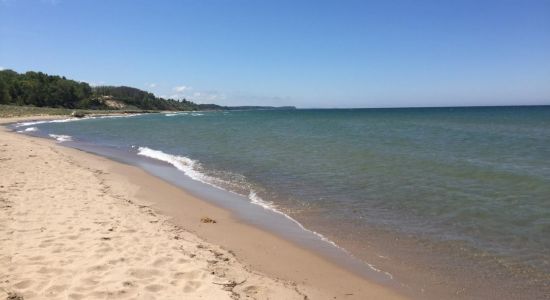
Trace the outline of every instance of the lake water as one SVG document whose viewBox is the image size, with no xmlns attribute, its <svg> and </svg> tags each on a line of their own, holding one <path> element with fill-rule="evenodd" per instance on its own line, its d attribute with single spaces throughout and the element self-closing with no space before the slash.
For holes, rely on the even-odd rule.
<svg viewBox="0 0 550 300">
<path fill-rule="evenodd" d="M 350 251 L 355 256 L 366 260 L 377 257 L 363 252 L 370 244 L 377 254 L 378 265 L 383 265 L 384 243 L 372 244 L 377 241 L 403 237 L 411 248 L 412 240 L 425 249 L 436 249 L 433 254 L 451 259 L 433 259 L 433 265 L 442 264 L 453 270 L 453 264 L 475 261 L 489 273 L 499 273 L 501 278 L 516 278 L 519 287 L 530 287 L 542 295 L 548 291 L 550 268 L 550 107 L 351 109 L 347 110 L 287 110 L 200 112 L 155 114 L 121 118 L 101 118 L 69 122 L 54 122 L 22 126 L 15 129 L 52 137 L 62 141 L 71 140 L 130 152 L 169 163 L 192 179 L 243 195 L 243 200 L 270 210 L 281 212 Z M 396 243 L 388 253 L 398 257 L 407 257 Z M 425 265 L 431 261 L 414 254 Z"/>
</svg>

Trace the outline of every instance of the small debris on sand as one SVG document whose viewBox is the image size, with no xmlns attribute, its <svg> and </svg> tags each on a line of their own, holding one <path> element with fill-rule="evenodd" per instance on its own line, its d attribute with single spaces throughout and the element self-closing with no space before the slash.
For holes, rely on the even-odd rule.
<svg viewBox="0 0 550 300">
<path fill-rule="evenodd" d="M 9 292 L 8 295 L 7 300 L 22 300 L 24 299 L 23 296 L 20 295 L 14 292 Z"/>
<path fill-rule="evenodd" d="M 215 220 L 208 217 L 204 217 L 199 220 L 203 223 L 214 223 L 212 224 L 218 223 Z"/>
</svg>

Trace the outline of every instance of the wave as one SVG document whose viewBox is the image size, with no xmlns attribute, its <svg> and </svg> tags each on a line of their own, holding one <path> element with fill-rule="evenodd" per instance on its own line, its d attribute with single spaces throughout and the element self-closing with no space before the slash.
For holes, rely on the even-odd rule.
<svg viewBox="0 0 550 300">
<path fill-rule="evenodd" d="M 265 201 L 265 200 L 258 196 L 254 190 L 250 190 L 248 197 L 252 204 L 258 205 L 264 208 L 264 209 L 271 210 L 275 211 L 276 209 L 272 201 Z"/>
<path fill-rule="evenodd" d="M 180 112 L 178 113 L 166 113 L 163 115 L 167 117 L 182 116 L 203 116 L 204 114 L 205 113 L 191 112 Z"/>
<path fill-rule="evenodd" d="M 340 249 L 345 252 L 349 254 L 347 250 L 339 246 L 334 242 L 323 235 L 315 231 L 309 229 L 305 227 L 299 222 L 295 219 L 281 211 L 277 209 L 277 207 L 271 201 L 267 201 L 258 196 L 254 190 L 251 190 L 248 197 L 252 204 L 258 205 L 262 207 L 267 210 L 269 210 L 275 213 L 282 215 L 300 227 L 301 229 L 314 235 L 323 241 L 328 243 L 335 247 Z"/>
<path fill-rule="evenodd" d="M 55 139 L 59 142 L 63 142 L 72 141 L 72 137 L 68 135 L 61 135 L 53 134 L 49 134 L 49 136 Z"/>
<path fill-rule="evenodd" d="M 139 155 L 155 159 L 160 161 L 167 162 L 191 178 L 219 189 L 233 193 L 239 194 L 224 188 L 219 184 L 215 183 L 225 182 L 222 180 L 205 174 L 199 171 L 200 165 L 197 161 L 191 159 L 183 156 L 168 154 L 159 150 L 155 150 L 147 147 L 137 147 Z M 273 202 L 267 201 L 258 196 L 256 192 L 252 189 L 250 189 L 247 197 L 253 205 L 257 205 L 265 209 L 281 215 L 295 223 L 302 229 L 313 234 L 322 240 L 332 245 L 345 251 L 345 250 L 332 241 L 317 232 L 307 229 L 303 225 L 293 218 L 278 209 Z M 238 194 L 240 195 L 246 197 L 246 195 Z"/>
<path fill-rule="evenodd" d="M 97 119 L 116 118 L 126 118 L 138 116 L 143 115 L 142 113 L 131 113 L 133 114 L 128 114 L 112 115 L 108 115 L 92 116 L 81 118 L 82 119 Z"/>
<path fill-rule="evenodd" d="M 16 123 L 14 126 L 17 128 L 20 127 L 24 127 L 42 124 L 49 123 L 62 123 L 78 121 L 84 120 L 95 119 L 119 118 L 135 117 L 136 116 L 142 115 L 141 113 L 137 113 L 136 114 L 132 114 L 110 115 L 87 116 L 82 118 L 72 118 L 74 117 L 63 119 L 48 120 L 32 121 Z"/>
<path fill-rule="evenodd" d="M 194 166 L 198 163 L 193 160 L 186 157 L 168 154 L 161 151 L 152 149 L 145 147 L 138 147 L 138 155 L 140 155 L 158 160 L 160 161 L 167 162 L 193 179 L 201 182 L 209 184 L 206 179 L 205 175 L 195 170 Z"/>
<path fill-rule="evenodd" d="M 15 124 L 16 129 L 17 128 L 20 127 L 24 127 L 42 124 L 49 123 L 62 123 L 76 121 L 81 119 L 77 118 L 68 118 L 66 119 L 48 120 L 36 121 L 22 122 Z"/>
<path fill-rule="evenodd" d="M 33 132 L 38 131 L 38 128 L 36 127 L 27 127 L 29 128 L 25 128 L 24 130 L 20 130 L 16 131 L 19 133 L 28 132 Z"/>
<path fill-rule="evenodd" d="M 224 188 L 218 183 L 225 182 L 223 179 L 216 178 L 203 173 L 199 170 L 201 167 L 199 162 L 184 156 L 168 154 L 159 150 L 155 150 L 147 147 L 139 147 L 133 146 L 133 148 L 137 148 L 137 154 L 143 156 L 165 162 L 170 164 L 191 178 L 219 189 L 246 197 L 246 196 Z M 322 241 L 327 243 L 354 258 L 354 256 L 344 248 L 341 247 L 331 240 L 318 232 L 311 230 L 305 227 L 298 221 L 282 211 L 278 209 L 276 205 L 271 201 L 267 201 L 258 196 L 255 190 L 250 187 L 247 199 L 248 198 L 251 204 L 257 205 L 265 209 L 283 216 L 287 219 L 296 224 L 300 229 L 313 235 Z M 391 279 L 393 277 L 390 273 L 380 270 L 370 263 L 364 262 L 368 267 L 376 272 L 383 273 Z"/>
<path fill-rule="evenodd" d="M 351 255 L 347 250 L 341 247 L 331 240 L 323 235 L 315 231 L 309 229 L 305 227 L 298 221 L 287 214 L 279 210 L 271 201 L 267 201 L 258 196 L 254 190 L 251 190 L 248 197 L 252 204 L 259 205 L 265 209 L 281 215 L 293 222 L 303 230 L 312 234 L 323 241 L 341 250 L 350 255 Z M 368 264 L 370 267 L 376 271 L 380 271 L 372 266 L 372 265 Z"/>
<path fill-rule="evenodd" d="M 184 115 L 188 115 L 188 113 L 186 112 L 181 112 L 177 113 L 169 113 L 163 114 L 168 117 L 177 116 Z"/>
</svg>

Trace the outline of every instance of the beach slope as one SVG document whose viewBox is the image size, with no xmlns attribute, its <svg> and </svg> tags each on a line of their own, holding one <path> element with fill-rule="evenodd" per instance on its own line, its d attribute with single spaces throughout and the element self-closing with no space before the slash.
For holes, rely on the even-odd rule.
<svg viewBox="0 0 550 300">
<path fill-rule="evenodd" d="M 0 299 L 266 299 L 403 299 L 396 292 L 354 274 L 320 257 L 314 253 L 237 219 L 229 212 L 194 196 L 137 168 L 71 148 L 61 146 L 54 141 L 18 134 L 0 126 Z M 25 118 L 0 119 L 0 124 L 29 120 Z M 42 116 L 31 119 L 49 119 L 60 117 Z"/>
<path fill-rule="evenodd" d="M 148 204 L 134 197 L 139 188 L 123 182 L 109 182 L 104 179 L 107 160 L 73 150 L 60 148 L 53 142 L 11 133 L 1 127 L 0 137 L 0 299 L 22 299 L 84 299 L 126 298 L 131 299 L 220 299 L 241 298 L 304 299 L 304 295 L 292 284 L 272 279 L 247 269 L 230 253 L 171 224 L 165 216 L 157 214 Z"/>
</svg>

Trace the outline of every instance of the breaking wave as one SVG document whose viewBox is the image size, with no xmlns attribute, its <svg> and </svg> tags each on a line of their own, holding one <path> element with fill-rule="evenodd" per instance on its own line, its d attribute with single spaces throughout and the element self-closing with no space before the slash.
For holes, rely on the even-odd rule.
<svg viewBox="0 0 550 300">
<path fill-rule="evenodd" d="M 72 137 L 68 135 L 61 135 L 53 134 L 49 134 L 49 136 L 53 138 L 59 142 L 63 142 L 72 141 Z"/>
<path fill-rule="evenodd" d="M 138 152 L 136 154 L 165 162 L 170 164 L 191 178 L 219 189 L 234 193 L 236 192 L 223 188 L 221 183 L 227 183 L 222 179 L 217 178 L 207 175 L 200 171 L 201 167 L 199 162 L 183 156 L 168 154 L 164 152 L 145 147 L 136 147 Z M 257 205 L 265 209 L 283 216 L 293 222 L 303 230 L 312 234 L 323 241 L 349 254 L 349 252 L 318 232 L 305 228 L 302 224 L 290 216 L 278 209 L 274 203 L 263 199 L 257 195 L 256 191 L 250 188 L 247 197 L 252 204 Z M 370 265 L 370 267 L 376 271 L 380 271 L 379 270 Z M 245 197 L 246 195 L 238 194 Z"/>
<path fill-rule="evenodd" d="M 33 132 L 38 131 L 38 128 L 36 127 L 27 127 L 29 128 L 25 128 L 24 130 L 18 130 L 17 132 L 21 133 L 26 132 Z"/>
<path fill-rule="evenodd" d="M 124 118 L 138 116 L 143 114 L 137 113 L 136 114 L 132 114 L 110 115 L 106 115 L 88 116 L 81 118 L 72 118 L 74 117 L 64 119 L 44 120 L 35 121 L 31 121 L 16 123 L 14 126 L 15 128 L 31 126 L 40 124 L 51 123 L 62 123 L 94 119 L 119 118 Z"/>
</svg>

